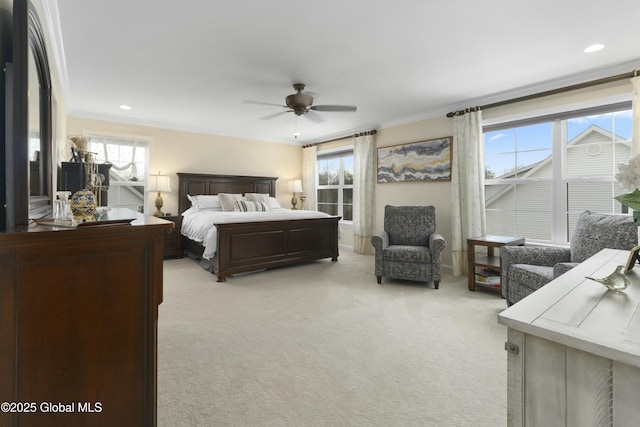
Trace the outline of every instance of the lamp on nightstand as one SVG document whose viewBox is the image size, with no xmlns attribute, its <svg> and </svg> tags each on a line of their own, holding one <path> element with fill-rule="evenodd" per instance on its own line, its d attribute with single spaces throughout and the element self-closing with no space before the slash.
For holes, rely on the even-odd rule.
<svg viewBox="0 0 640 427">
<path fill-rule="evenodd" d="M 298 208 L 296 207 L 297 203 L 296 193 L 302 193 L 303 189 L 302 188 L 302 181 L 299 179 L 288 180 L 288 186 L 289 192 L 294 194 L 293 195 L 291 200 L 292 206 L 292 210 L 297 210 Z"/>
<path fill-rule="evenodd" d="M 149 185 L 147 190 L 150 192 L 157 192 L 157 196 L 155 202 L 155 206 L 157 210 L 153 215 L 157 217 L 161 217 L 165 215 L 161 210 L 163 204 L 163 200 L 160 193 L 171 193 L 170 182 L 170 177 L 166 175 L 162 175 L 158 174 L 149 176 Z"/>
</svg>

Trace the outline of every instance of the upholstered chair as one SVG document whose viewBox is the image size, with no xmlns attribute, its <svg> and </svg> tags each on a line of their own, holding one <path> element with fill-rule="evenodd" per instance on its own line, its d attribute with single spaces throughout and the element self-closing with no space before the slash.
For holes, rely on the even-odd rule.
<svg viewBox="0 0 640 427">
<path fill-rule="evenodd" d="M 508 305 L 512 305 L 535 291 L 583 261 L 605 248 L 629 250 L 638 244 L 638 233 L 632 217 L 623 215 L 598 214 L 587 211 L 580 214 L 568 248 L 556 247 L 507 246 L 500 247 L 500 254 L 502 270 L 502 294 Z"/>
<path fill-rule="evenodd" d="M 441 255 L 446 243 L 443 237 L 435 232 L 436 224 L 434 206 L 394 206 L 386 205 L 384 219 L 384 231 L 372 236 L 371 241 L 375 249 L 375 273 L 379 285 L 383 277 L 424 282 L 433 281 L 437 290 L 441 279 Z"/>
</svg>

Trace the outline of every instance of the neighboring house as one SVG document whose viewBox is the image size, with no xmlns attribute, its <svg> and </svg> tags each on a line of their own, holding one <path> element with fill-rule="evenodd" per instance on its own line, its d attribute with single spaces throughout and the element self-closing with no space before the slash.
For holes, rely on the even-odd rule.
<svg viewBox="0 0 640 427">
<path fill-rule="evenodd" d="M 621 204 L 614 200 L 612 196 L 623 193 L 616 182 L 602 182 L 580 181 L 588 170 L 588 177 L 604 176 L 612 177 L 612 170 L 618 163 L 629 161 L 632 143 L 596 125 L 591 125 L 567 143 L 565 176 L 572 191 L 568 192 L 570 211 L 581 212 L 585 210 L 622 213 L 627 211 Z M 518 178 L 518 183 L 505 183 L 485 185 L 485 208 L 495 214 L 487 216 L 487 234 L 508 235 L 513 234 L 513 225 L 501 213 L 517 210 L 541 211 L 530 223 L 517 223 L 517 233 L 534 239 L 547 240 L 551 233 L 552 222 L 550 218 L 552 205 L 551 184 L 553 163 L 551 156 L 540 161 L 514 170 L 492 179 L 499 180 L 508 180 Z M 574 230 L 575 215 L 569 215 L 570 222 L 567 230 Z M 573 183 L 570 178 L 577 178 Z M 612 193 L 611 185 L 615 185 Z"/>
</svg>

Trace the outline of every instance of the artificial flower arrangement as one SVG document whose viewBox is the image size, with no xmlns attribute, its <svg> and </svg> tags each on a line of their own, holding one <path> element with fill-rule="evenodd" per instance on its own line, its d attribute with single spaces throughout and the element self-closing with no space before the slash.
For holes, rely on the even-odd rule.
<svg viewBox="0 0 640 427">
<path fill-rule="evenodd" d="M 640 155 L 637 155 L 628 162 L 617 164 L 618 171 L 615 175 L 616 180 L 620 182 L 624 188 L 631 192 L 624 194 L 615 197 L 620 203 L 634 210 L 633 211 L 634 223 L 638 226 L 640 226 Z"/>
</svg>

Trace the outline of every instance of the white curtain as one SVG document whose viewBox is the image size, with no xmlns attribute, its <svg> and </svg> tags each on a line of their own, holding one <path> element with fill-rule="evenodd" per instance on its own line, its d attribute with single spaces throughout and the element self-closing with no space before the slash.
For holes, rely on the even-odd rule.
<svg viewBox="0 0 640 427">
<path fill-rule="evenodd" d="M 317 145 L 303 148 L 302 176 L 303 192 L 305 199 L 303 206 L 304 210 L 317 210 L 316 198 L 317 162 Z"/>
<path fill-rule="evenodd" d="M 111 163 L 110 173 L 116 175 L 121 180 L 129 181 L 130 180 L 144 181 L 147 174 L 147 155 L 148 141 L 124 137 L 97 135 L 90 135 L 90 151 L 94 154 L 96 163 Z"/>
<path fill-rule="evenodd" d="M 636 76 L 631 79 L 633 87 L 632 108 L 632 136 L 631 153 L 631 157 L 635 157 L 636 155 L 640 154 L 640 76 Z M 640 228 L 639 231 L 640 234 Z"/>
<path fill-rule="evenodd" d="M 452 164 L 452 233 L 453 275 L 458 276 L 466 273 L 467 257 L 467 239 L 484 235 L 486 231 L 484 180 L 484 143 L 482 129 L 482 116 L 481 111 L 472 111 L 462 115 L 456 115 L 453 120 L 454 130 Z"/>
<path fill-rule="evenodd" d="M 371 243 L 371 237 L 374 233 L 375 221 L 375 193 L 376 171 L 376 150 L 374 134 L 370 133 L 356 135 L 354 139 L 354 175 L 353 200 L 354 252 L 361 254 L 374 254 L 374 249 Z"/>
</svg>

